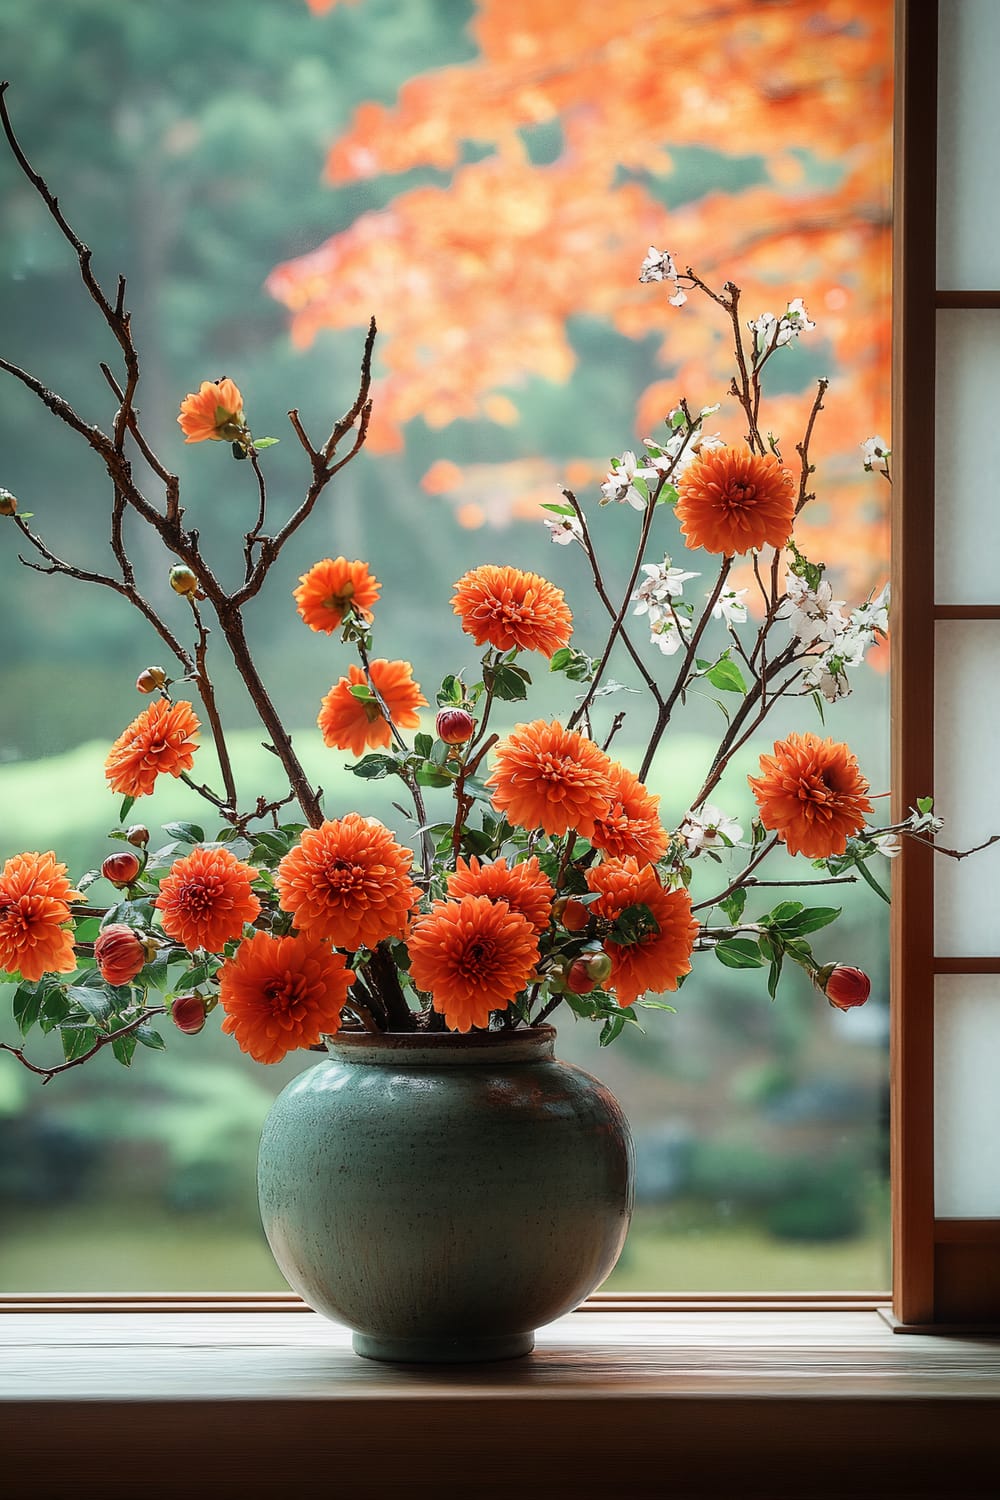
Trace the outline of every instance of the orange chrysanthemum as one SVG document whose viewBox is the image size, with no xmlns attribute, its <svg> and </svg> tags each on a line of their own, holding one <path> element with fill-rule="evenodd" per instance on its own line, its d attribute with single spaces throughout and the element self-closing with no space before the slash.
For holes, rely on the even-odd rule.
<svg viewBox="0 0 1000 1500">
<path fill-rule="evenodd" d="M 339 820 L 325 822 L 319 829 L 304 830 L 299 845 L 287 854 L 278 867 L 276 879 L 281 907 L 293 915 L 298 928 L 345 948 L 373 947 L 384 938 L 406 936 L 411 912 L 421 893 L 408 876 L 413 853 L 396 842 L 387 828 L 377 820 L 352 813 Z"/>
<path fill-rule="evenodd" d="M 792 533 L 795 510 L 795 484 L 791 475 L 772 454 L 758 455 L 745 446 L 735 450 L 727 447 L 702 451 L 678 481 L 679 499 L 674 509 L 687 546 L 725 555 L 743 553 L 769 545 L 780 549 Z"/>
<path fill-rule="evenodd" d="M 844 853 L 848 838 L 860 831 L 873 807 L 866 795 L 870 787 L 848 745 L 808 733 L 791 735 L 774 745 L 774 754 L 760 757 L 761 777 L 747 777 L 758 805 L 763 826 L 777 833 L 789 852 L 817 860 Z"/>
<path fill-rule="evenodd" d="M 365 673 L 359 665 L 351 664 L 347 673 L 323 698 L 317 722 L 327 746 L 348 751 L 355 756 L 361 756 L 366 748 L 388 746 L 391 742 L 391 727 L 375 701 L 358 699 L 350 688 L 367 683 Z M 412 668 L 410 662 L 375 659 L 370 664 L 372 683 L 389 711 L 393 724 L 406 728 L 418 728 L 420 721 L 416 710 L 428 701 L 412 678 Z"/>
<path fill-rule="evenodd" d="M 596 848 L 613 857 L 622 859 L 633 855 L 641 866 L 654 862 L 665 853 L 669 839 L 659 819 L 659 796 L 651 793 L 629 769 L 613 761 L 608 772 L 612 787 L 612 801 L 606 813 L 595 821 L 591 841 Z"/>
<path fill-rule="evenodd" d="M 448 876 L 447 893 L 456 900 L 468 895 L 484 895 L 493 900 L 504 900 L 510 908 L 524 916 L 538 937 L 548 926 L 555 893 L 552 883 L 541 868 L 537 858 L 533 856 L 511 867 L 503 858 L 484 865 L 474 856 L 467 862 L 461 858 L 457 859 L 455 871 Z"/>
<path fill-rule="evenodd" d="M 506 1009 L 534 972 L 538 957 L 537 937 L 526 917 L 502 900 L 494 902 L 487 895 L 468 895 L 457 901 L 435 901 L 430 913 L 417 920 L 407 944 L 411 960 L 410 974 L 416 987 L 431 995 L 434 1009 L 442 1013 L 451 1029 L 466 1033 L 472 1026 L 487 1027 L 491 1011 Z"/>
<path fill-rule="evenodd" d="M 243 863 L 225 848 L 210 849 L 199 847 L 176 861 L 161 885 L 155 905 L 160 911 L 164 931 L 191 951 L 202 949 L 217 952 L 228 942 L 242 934 L 244 924 L 255 920 L 262 908 L 250 885 L 259 871 Z"/>
<path fill-rule="evenodd" d="M 572 617 L 562 590 L 539 575 L 512 567 L 485 564 L 468 572 L 455 584 L 456 592 L 451 601 L 455 614 L 460 616 L 463 630 L 472 636 L 477 645 L 489 644 L 502 651 L 514 649 L 536 650 L 549 658 L 570 640 Z"/>
<path fill-rule="evenodd" d="M 349 608 L 365 620 L 372 620 L 372 608 L 379 596 L 381 585 L 369 571 L 366 562 L 339 557 L 320 561 L 300 577 L 300 585 L 293 593 L 300 616 L 312 630 L 329 634 L 338 628 Z"/>
<path fill-rule="evenodd" d="M 525 828 L 541 827 L 547 833 L 557 835 L 572 830 L 589 839 L 598 818 L 604 815 L 614 794 L 609 773 L 610 759 L 590 740 L 553 722 L 541 720 L 515 726 L 513 733 L 497 745 L 493 773 L 486 784 L 494 788 L 493 806 L 504 811 L 512 823 Z"/>
<path fill-rule="evenodd" d="M 208 440 L 221 440 L 234 441 L 244 435 L 245 423 L 242 394 L 231 379 L 225 378 L 214 382 L 202 382 L 198 392 L 188 394 L 182 402 L 177 420 L 185 434 L 185 443 L 192 443 Z"/>
<path fill-rule="evenodd" d="M 341 1011 L 355 977 L 343 956 L 318 939 L 303 935 L 277 938 L 257 931 L 247 938 L 219 971 L 219 998 L 225 1014 L 221 1030 L 233 1036 L 241 1049 L 260 1063 L 273 1063 L 281 1060 L 290 1050 L 314 1046 L 323 1034 L 332 1035 L 339 1030 Z"/>
<path fill-rule="evenodd" d="M 605 946 L 613 965 L 608 987 L 613 988 L 620 1005 L 630 1005 L 645 991 L 657 993 L 675 990 L 680 979 L 691 970 L 691 956 L 700 926 L 693 916 L 690 895 L 686 889 L 668 890 L 663 887 L 651 865 L 641 866 L 633 857 L 621 861 L 611 860 L 587 871 L 589 889 L 601 894 L 590 910 L 599 917 L 614 919 L 629 907 L 640 904 L 649 908 L 658 926 L 658 931 L 648 933 L 635 944 L 622 945 L 608 939 Z"/>
<path fill-rule="evenodd" d="M 42 854 L 31 852 L 14 856 L 7 860 L 0 875 L 0 969 L 8 973 L 19 972 L 25 980 L 36 982 L 46 973 L 68 973 L 76 968 L 72 933 L 63 926 L 70 918 L 68 899 L 73 893 L 66 875 L 66 866 L 56 861 L 53 851 Z"/>
<path fill-rule="evenodd" d="M 112 790 L 126 796 L 135 797 L 151 794 L 157 775 L 166 774 L 176 777 L 191 769 L 197 744 L 195 737 L 201 725 L 188 700 L 178 700 L 175 704 L 159 698 L 134 719 L 114 744 L 105 761 L 105 775 Z"/>
</svg>

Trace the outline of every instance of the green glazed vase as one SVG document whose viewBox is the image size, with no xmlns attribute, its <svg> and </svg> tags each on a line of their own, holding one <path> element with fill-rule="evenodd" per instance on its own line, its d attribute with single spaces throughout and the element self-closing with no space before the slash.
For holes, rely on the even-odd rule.
<svg viewBox="0 0 1000 1500">
<path fill-rule="evenodd" d="M 633 1201 L 633 1150 L 628 1124 L 613 1094 L 587 1072 L 553 1059 L 554 1029 L 546 1026 L 520 1032 L 396 1034 L 341 1033 L 328 1040 L 330 1056 L 292 1081 L 276 1099 L 264 1126 L 257 1165 L 262 1223 L 278 1266 L 293 1289 L 317 1311 L 352 1328 L 358 1354 L 384 1360 L 455 1362 L 510 1358 L 531 1352 L 535 1329 L 569 1312 L 605 1279 L 618 1259 L 626 1237 Z"/>
</svg>

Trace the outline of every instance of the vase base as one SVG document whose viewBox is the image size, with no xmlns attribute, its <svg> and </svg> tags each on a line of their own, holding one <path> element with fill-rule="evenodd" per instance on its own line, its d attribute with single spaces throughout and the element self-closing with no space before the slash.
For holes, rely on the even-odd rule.
<svg viewBox="0 0 1000 1500">
<path fill-rule="evenodd" d="M 352 1340 L 354 1351 L 364 1358 L 391 1362 L 462 1363 L 496 1361 L 521 1357 L 530 1353 L 535 1345 L 533 1332 L 508 1335 L 477 1337 L 455 1337 L 385 1338 L 354 1332 Z"/>
</svg>

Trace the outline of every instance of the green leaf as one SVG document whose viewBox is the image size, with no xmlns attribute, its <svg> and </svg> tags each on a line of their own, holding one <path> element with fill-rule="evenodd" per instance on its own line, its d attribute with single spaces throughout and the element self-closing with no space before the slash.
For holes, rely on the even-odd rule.
<svg viewBox="0 0 1000 1500">
<path fill-rule="evenodd" d="M 561 998 L 575 1015 L 584 1019 L 592 1019 L 596 1013 L 594 1002 L 586 996 L 580 995 L 568 990 L 563 992 Z"/>
<path fill-rule="evenodd" d="M 66 996 L 61 989 L 47 991 L 43 998 L 39 1019 L 39 1024 L 43 1032 L 48 1034 L 57 1026 L 70 1015 L 72 1007 Z"/>
<path fill-rule="evenodd" d="M 22 1036 L 26 1036 L 39 1018 L 44 994 L 32 985 L 22 983 L 16 990 L 12 1000 L 13 1018 Z"/>
<path fill-rule="evenodd" d="M 390 774 L 398 773 L 399 767 L 395 759 L 390 756 L 378 754 L 368 754 L 359 762 L 350 767 L 353 774 L 363 779 L 381 779 Z"/>
<path fill-rule="evenodd" d="M 94 1046 L 98 1038 L 97 1030 L 89 1026 L 76 1027 L 72 1026 L 67 1026 L 60 1029 L 60 1035 L 65 1061 L 72 1061 L 80 1057 Z"/>
<path fill-rule="evenodd" d="M 130 1066 L 137 1043 L 135 1033 L 131 1032 L 115 1038 L 111 1041 L 111 1049 L 114 1056 L 119 1063 L 126 1067 Z"/>
<path fill-rule="evenodd" d="M 119 817 L 119 822 L 123 823 L 134 805 L 136 798 L 127 795 L 123 800 L 120 806 Z"/>
<path fill-rule="evenodd" d="M 726 967 L 734 969 L 754 969 L 762 967 L 764 962 L 757 941 L 737 938 L 720 941 L 714 948 L 715 956 Z"/>
<path fill-rule="evenodd" d="M 819 715 L 822 724 L 825 728 L 825 716 L 822 697 L 818 691 L 811 695 Z"/>
<path fill-rule="evenodd" d="M 777 989 L 782 967 L 782 955 L 779 954 L 771 961 L 768 976 L 767 985 L 769 996 L 773 1001 L 776 997 Z"/>
<path fill-rule="evenodd" d="M 451 752 L 452 747 L 444 741 L 437 739 L 432 742 L 431 750 L 428 758 L 434 766 L 443 767 Z"/>
<path fill-rule="evenodd" d="M 493 678 L 493 690 L 496 697 L 504 701 L 513 702 L 522 701 L 527 698 L 527 681 L 523 670 L 510 666 L 502 666 L 497 669 Z"/>
<path fill-rule="evenodd" d="M 824 908 L 818 907 L 805 909 L 795 917 L 780 923 L 782 933 L 794 936 L 802 936 L 819 930 L 833 923 L 841 914 L 841 908 Z"/>
<path fill-rule="evenodd" d="M 417 755 L 425 759 L 430 757 L 433 744 L 433 740 L 432 736 L 426 733 L 420 733 L 415 736 L 414 745 L 414 750 Z"/>
<path fill-rule="evenodd" d="M 375 698 L 370 687 L 367 683 L 351 684 L 349 690 L 350 694 L 356 699 L 363 702 L 376 702 Z"/>
<path fill-rule="evenodd" d="M 276 445 L 281 441 L 273 437 L 264 437 L 254 440 L 253 446 L 256 450 L 261 451 Z"/>
<path fill-rule="evenodd" d="M 600 1032 L 599 1042 L 602 1047 L 612 1044 L 620 1035 L 626 1023 L 626 1016 L 617 1013 L 606 1020 Z"/>
<path fill-rule="evenodd" d="M 162 825 L 163 831 L 171 839 L 188 844 L 200 844 L 205 842 L 205 832 L 199 825 L 187 822 L 170 822 Z"/>
<path fill-rule="evenodd" d="M 563 647 L 556 651 L 553 655 L 550 661 L 550 672 L 557 672 L 564 671 L 576 654 L 570 647 Z"/>
<path fill-rule="evenodd" d="M 746 906 L 747 892 L 745 888 L 739 887 L 727 897 L 721 900 L 719 905 L 728 918 L 731 924 L 735 926 L 739 924 Z"/>
<path fill-rule="evenodd" d="M 105 1022 L 111 1013 L 111 1003 L 106 993 L 101 990 L 82 985 L 72 985 L 67 987 L 66 993 L 70 999 L 80 1006 L 95 1020 L 99 1022 Z"/>
<path fill-rule="evenodd" d="M 864 862 L 859 860 L 857 863 L 857 868 L 860 874 L 867 884 L 888 904 L 890 903 L 890 896 L 876 879 L 870 872 Z"/>
<path fill-rule="evenodd" d="M 679 499 L 679 492 L 676 486 L 668 482 L 663 485 L 658 498 L 658 504 L 668 504 L 672 506 L 676 504 Z"/>
<path fill-rule="evenodd" d="M 436 771 L 422 768 L 415 771 L 415 779 L 419 785 L 431 787 L 445 787 L 453 785 L 455 780 L 453 776 Z"/>
<path fill-rule="evenodd" d="M 442 707 L 461 704 L 463 700 L 463 689 L 461 681 L 454 674 L 449 674 L 444 677 L 436 697 L 437 706 Z"/>
<path fill-rule="evenodd" d="M 778 904 L 764 920 L 774 924 L 782 924 L 791 918 L 796 916 L 804 910 L 804 906 L 802 902 L 789 901 Z"/>
<path fill-rule="evenodd" d="M 745 695 L 747 691 L 747 685 L 737 664 L 728 658 L 722 658 L 706 672 L 707 680 L 716 688 L 723 691 L 737 692 Z"/>
<path fill-rule="evenodd" d="M 919 797 L 917 800 L 917 808 L 920 813 L 925 815 L 931 813 L 934 805 L 934 801 L 933 797 Z"/>
<path fill-rule="evenodd" d="M 659 925 L 650 908 L 644 904 L 635 904 L 622 911 L 615 920 L 609 935 L 614 942 L 623 946 L 633 945 L 641 941 L 645 936 L 659 932 Z"/>
<path fill-rule="evenodd" d="M 547 511 L 558 515 L 571 517 L 576 514 L 572 506 L 553 503 L 542 503 L 541 508 Z"/>
<path fill-rule="evenodd" d="M 664 1002 L 656 1001 L 643 998 L 638 1000 L 634 1003 L 639 1007 L 664 1011 L 674 1014 L 678 1013 L 675 1007 Z"/>
<path fill-rule="evenodd" d="M 146 1024 L 138 1026 L 134 1034 L 139 1043 L 152 1050 L 165 1050 L 166 1044 L 160 1033 Z"/>
</svg>

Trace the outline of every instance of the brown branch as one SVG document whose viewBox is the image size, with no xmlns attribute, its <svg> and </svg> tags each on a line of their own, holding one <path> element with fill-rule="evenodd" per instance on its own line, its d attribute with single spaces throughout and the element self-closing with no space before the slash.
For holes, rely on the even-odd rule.
<svg viewBox="0 0 1000 1500">
<path fill-rule="evenodd" d="M 208 719 L 225 788 L 227 807 L 225 811 L 232 814 L 232 820 L 236 819 L 238 811 L 238 800 L 232 764 L 216 699 L 214 685 L 208 673 L 207 658 L 209 631 L 203 620 L 195 598 L 189 597 L 198 635 L 195 651 L 196 668 L 195 681 Z"/>
<path fill-rule="evenodd" d="M 796 445 L 796 450 L 800 457 L 800 472 L 799 493 L 795 511 L 796 516 L 813 496 L 807 493 L 808 480 L 812 470 L 808 458 L 808 451 L 818 413 L 823 409 L 823 397 L 829 385 L 828 379 L 819 379 L 816 396 L 813 403 L 807 423 L 806 431 L 801 442 Z"/>
<path fill-rule="evenodd" d="M 752 858 L 741 873 L 716 897 L 694 904 L 691 909 L 695 911 L 717 905 L 743 885 L 747 878 L 777 846 L 778 837 L 775 833 L 771 839 L 763 844 L 758 852 Z"/>
<path fill-rule="evenodd" d="M 45 1067 L 32 1063 L 25 1055 L 24 1050 L 0 1041 L 0 1051 L 6 1051 L 12 1055 L 29 1071 L 41 1077 L 43 1086 L 49 1082 L 54 1076 L 86 1062 L 98 1052 L 114 1041 L 133 1032 L 152 1016 L 166 1013 L 167 1006 L 147 1008 L 137 1017 L 114 1032 L 102 1034 L 91 1048 L 77 1057 L 51 1067 Z"/>
</svg>

